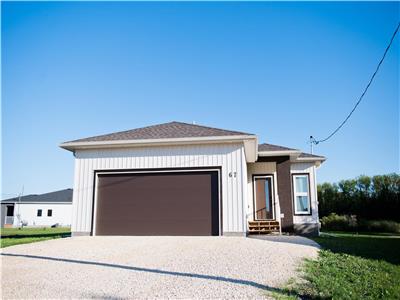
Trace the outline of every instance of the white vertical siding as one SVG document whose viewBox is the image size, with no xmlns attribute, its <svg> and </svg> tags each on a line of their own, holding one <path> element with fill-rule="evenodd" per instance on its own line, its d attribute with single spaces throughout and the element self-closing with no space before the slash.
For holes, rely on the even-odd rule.
<svg viewBox="0 0 400 300">
<path fill-rule="evenodd" d="M 247 163 L 245 157 L 244 149 L 243 147 L 242 152 L 240 158 L 240 167 L 239 165 L 241 175 L 240 179 L 243 184 L 240 185 L 240 195 L 242 199 L 241 203 L 237 203 L 242 206 L 240 206 L 240 213 L 244 221 L 241 225 L 240 229 L 239 230 L 243 232 L 247 231 L 247 223 L 246 208 L 248 200 L 247 197 Z"/>
<path fill-rule="evenodd" d="M 312 213 L 311 215 L 301 216 L 298 215 L 293 217 L 294 224 L 310 223 L 314 223 L 314 224 L 319 222 L 318 212 L 317 191 L 316 181 L 315 174 L 316 176 L 315 167 L 315 163 L 293 163 L 291 166 L 291 174 L 301 173 L 305 173 L 309 174 L 310 188 L 310 193 L 311 207 Z"/>
<path fill-rule="evenodd" d="M 246 217 L 244 208 L 247 202 L 243 187 L 246 183 L 247 175 L 246 163 L 243 144 L 215 144 L 211 145 L 194 145 L 111 149 L 93 150 L 81 150 L 76 152 L 75 173 L 73 201 L 73 211 L 72 232 L 91 232 L 94 174 L 94 170 L 123 169 L 181 168 L 194 167 L 221 167 L 222 213 L 222 226 L 223 232 L 244 232 L 246 227 Z M 236 176 L 228 177 L 229 172 L 236 172 Z"/>
</svg>

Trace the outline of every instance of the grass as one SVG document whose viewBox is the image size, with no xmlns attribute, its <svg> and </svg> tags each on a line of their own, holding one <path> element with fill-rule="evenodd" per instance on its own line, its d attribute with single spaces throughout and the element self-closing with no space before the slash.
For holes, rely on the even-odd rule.
<svg viewBox="0 0 400 300">
<path fill-rule="evenodd" d="M 283 292 L 272 295 L 279 299 L 296 299 L 300 298 L 311 299 L 400 299 L 400 236 L 339 233 L 324 234 L 313 239 L 321 245 L 322 249 L 317 260 L 306 260 L 301 269 L 303 275 L 300 280 L 290 280 Z"/>
<path fill-rule="evenodd" d="M 70 228 L 64 227 L 57 228 L 21 228 L 23 229 L 15 228 L 1 228 L 1 238 L 0 247 L 2 248 L 15 245 L 35 242 L 64 237 L 70 236 Z"/>
<path fill-rule="evenodd" d="M 323 249 L 327 249 L 334 253 L 340 253 L 347 254 L 363 258 L 385 261 L 395 265 L 400 265 L 400 235 L 391 235 L 374 233 L 372 234 L 359 234 L 339 232 L 322 233 L 321 236 L 313 238 L 313 240 L 320 244 Z"/>
</svg>

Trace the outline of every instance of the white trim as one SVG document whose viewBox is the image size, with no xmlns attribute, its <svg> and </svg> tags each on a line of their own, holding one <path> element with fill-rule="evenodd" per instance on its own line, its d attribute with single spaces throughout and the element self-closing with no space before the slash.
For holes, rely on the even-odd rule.
<svg viewBox="0 0 400 300">
<path fill-rule="evenodd" d="M 258 152 L 258 156 L 264 157 L 279 156 L 292 156 L 296 158 L 301 154 L 301 151 L 297 150 L 282 150 L 280 151 L 260 151 Z"/>
<path fill-rule="evenodd" d="M 179 138 L 151 139 L 125 140 L 103 141 L 81 142 L 68 142 L 60 144 L 59 147 L 71 151 L 86 149 L 118 148 L 154 146 L 184 145 L 201 144 L 209 144 L 228 143 L 243 142 L 245 150 L 246 162 L 255 162 L 257 159 L 257 155 L 258 139 L 256 135 L 233 135 L 231 136 L 219 136 L 201 137 Z"/>
<path fill-rule="evenodd" d="M 157 170 L 143 170 L 133 171 L 125 170 L 108 172 L 105 170 L 99 170 L 101 171 L 94 170 L 96 176 L 95 181 L 94 198 L 93 225 L 93 229 L 92 235 L 96 237 L 96 226 L 97 198 L 98 176 L 100 174 L 131 174 L 152 173 L 167 173 L 188 172 L 217 171 L 218 173 L 218 207 L 219 229 L 219 236 L 222 236 L 223 234 L 221 210 L 221 185 L 220 181 L 221 177 L 221 173 L 220 169 L 216 168 L 216 169 L 212 168 L 198 169 L 200 168 L 194 169 L 177 169 L 169 168 L 171 169 Z"/>
<path fill-rule="evenodd" d="M 316 166 L 314 166 L 312 167 L 313 171 L 313 182 L 314 196 L 317 209 L 318 207 L 318 196 L 317 183 Z"/>
<path fill-rule="evenodd" d="M 200 137 L 178 138 L 145 139 L 123 140 L 101 141 L 75 142 L 66 142 L 59 145 L 62 149 L 63 148 L 67 150 L 84 149 L 97 148 L 102 148 L 101 146 L 107 148 L 111 147 L 134 146 L 146 146 L 158 144 L 166 145 L 183 144 L 191 144 L 213 142 L 227 142 L 249 140 L 257 140 L 257 137 L 254 135 L 233 135 L 231 136 L 218 136 Z"/>
<path fill-rule="evenodd" d="M 301 162 L 308 161 L 324 161 L 327 159 L 324 157 L 299 157 L 295 160 L 299 161 L 303 161 Z"/>
<path fill-rule="evenodd" d="M 271 187 L 272 191 L 270 191 L 271 195 L 272 209 L 272 219 L 265 219 L 268 220 L 276 220 L 275 211 L 275 195 L 274 176 L 272 175 L 253 175 L 253 199 L 254 203 L 253 214 L 255 213 L 254 217 L 254 221 L 259 221 L 256 217 L 256 208 L 257 210 L 256 203 L 256 185 L 255 187 L 256 178 L 270 178 L 271 182 Z"/>
<path fill-rule="evenodd" d="M 310 181 L 310 175 L 308 174 L 298 174 L 292 173 L 293 179 L 293 194 L 294 200 L 293 198 L 294 203 L 295 213 L 297 215 L 309 215 L 311 212 L 311 200 Z M 307 180 L 307 193 L 305 192 L 297 192 L 296 189 L 296 177 L 305 177 Z M 308 199 L 308 208 L 306 212 L 304 211 L 298 211 L 297 208 L 297 196 L 306 196 Z"/>
<path fill-rule="evenodd" d="M 258 155 L 257 149 L 258 147 L 258 139 L 256 135 L 255 138 L 256 139 L 247 139 L 242 142 L 244 142 L 244 146 L 246 162 L 249 163 L 256 162 Z"/>
<path fill-rule="evenodd" d="M 298 157 L 292 160 L 291 161 L 291 162 L 296 163 L 296 162 L 299 163 L 309 162 L 314 163 L 315 166 L 318 167 L 327 159 L 324 157 Z"/>
<path fill-rule="evenodd" d="M 13 204 L 17 204 L 21 205 L 26 204 L 41 204 L 45 205 L 50 204 L 71 204 L 72 206 L 72 202 L 36 202 L 38 201 L 34 202 L 33 201 L 31 202 L 21 202 L 15 201 L 17 202 L 1 202 L 2 206 L 4 204 L 5 206 L 5 204 L 9 205 Z"/>
</svg>

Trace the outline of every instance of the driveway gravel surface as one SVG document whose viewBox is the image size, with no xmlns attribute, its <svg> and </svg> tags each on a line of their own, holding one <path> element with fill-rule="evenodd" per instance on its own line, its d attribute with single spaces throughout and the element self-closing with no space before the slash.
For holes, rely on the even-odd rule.
<svg viewBox="0 0 400 300">
<path fill-rule="evenodd" d="M 2 299 L 29 298 L 93 298 L 100 299 L 189 298 L 217 298 L 221 299 L 246 298 L 268 298 L 268 292 L 280 287 L 290 278 L 296 276 L 296 269 L 303 258 L 313 258 L 317 256 L 318 247 L 307 239 L 298 237 L 272 238 L 264 240 L 239 237 L 74 237 L 15 246 L 2 249 Z"/>
</svg>

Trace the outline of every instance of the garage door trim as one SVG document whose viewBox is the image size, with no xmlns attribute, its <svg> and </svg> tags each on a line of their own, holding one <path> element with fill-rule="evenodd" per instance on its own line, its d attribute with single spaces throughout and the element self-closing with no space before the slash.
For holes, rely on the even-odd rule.
<svg viewBox="0 0 400 300">
<path fill-rule="evenodd" d="M 92 207 L 91 230 L 91 235 L 96 236 L 97 195 L 98 175 L 111 174 L 133 174 L 156 173 L 168 173 L 191 172 L 199 172 L 210 171 L 217 172 L 218 176 L 218 212 L 219 222 L 218 226 L 219 232 L 219 236 L 223 235 L 222 234 L 222 192 L 221 185 L 222 187 L 221 176 L 221 167 L 198 167 L 194 168 L 174 168 L 152 169 L 142 169 L 112 170 L 94 170 L 93 196 Z"/>
</svg>

